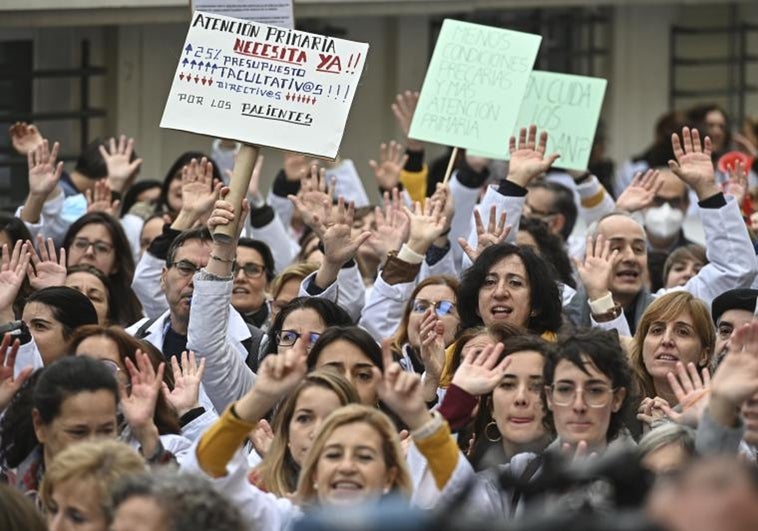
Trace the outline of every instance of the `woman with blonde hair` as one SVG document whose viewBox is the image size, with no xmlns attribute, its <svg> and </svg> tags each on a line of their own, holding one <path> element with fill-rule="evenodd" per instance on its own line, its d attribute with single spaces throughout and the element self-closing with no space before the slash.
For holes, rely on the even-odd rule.
<svg viewBox="0 0 758 531">
<path fill-rule="evenodd" d="M 676 373 L 685 370 L 699 381 L 698 369 L 702 370 L 704 379 L 715 342 L 715 333 L 708 308 L 703 301 L 685 291 L 676 291 L 656 298 L 647 308 L 641 319 L 631 345 L 631 362 L 640 396 L 650 398 L 660 397 L 666 400 L 671 407 L 677 405 L 678 401 L 671 384 Z"/>
<path fill-rule="evenodd" d="M 147 471 L 144 459 L 125 443 L 106 439 L 100 439 L 78 443 L 70 446 L 58 454 L 46 471 L 41 487 L 40 495 L 50 530 L 85 528 L 89 531 L 108 531 L 112 518 L 110 496 L 112 488 L 122 479 L 130 476 L 143 474 Z"/>
<path fill-rule="evenodd" d="M 319 370 L 308 374 L 289 396 L 279 405 L 273 417 L 272 426 L 274 437 L 259 466 L 252 471 L 250 477 L 251 482 L 262 490 L 266 490 L 278 496 L 289 495 L 297 489 L 298 481 L 305 457 L 313 442 L 314 435 L 318 432 L 325 418 L 336 409 L 349 404 L 359 403 L 359 398 L 355 389 L 344 377 L 332 370 Z"/>
<path fill-rule="evenodd" d="M 229 408 L 214 426 L 202 436 L 184 469 L 202 473 L 211 477 L 217 490 L 230 497 L 241 510 L 246 523 L 253 528 L 273 531 L 286 529 L 302 516 L 306 506 L 342 507 L 379 502 L 386 496 L 393 495 L 410 498 L 412 482 L 395 426 L 385 414 L 375 408 L 354 404 L 337 409 L 323 423 L 304 460 L 295 496 L 291 498 L 278 498 L 272 494 L 263 492 L 246 481 L 246 459 L 239 446 L 246 436 L 275 404 L 295 388 L 307 372 L 307 343 L 300 338 L 293 348 L 282 354 L 264 358 L 254 388 Z M 447 443 L 450 431 L 439 415 L 431 415 L 422 398 L 420 377 L 416 374 L 403 371 L 398 363 L 391 363 L 391 354 L 387 346 L 383 352 L 385 371 L 383 376 L 378 368 L 374 368 L 380 399 L 392 409 L 408 427 L 418 450 L 429 460 L 429 467 L 438 486 L 444 485 L 452 471 L 446 464 L 451 456 L 449 452 L 439 452 L 439 443 Z"/>
</svg>

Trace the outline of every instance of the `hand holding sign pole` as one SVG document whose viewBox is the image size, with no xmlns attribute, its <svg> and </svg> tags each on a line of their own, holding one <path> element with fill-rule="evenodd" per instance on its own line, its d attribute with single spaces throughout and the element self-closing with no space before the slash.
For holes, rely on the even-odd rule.
<svg viewBox="0 0 758 531">
<path fill-rule="evenodd" d="M 255 145 L 243 144 L 236 157 L 229 185 L 230 190 L 226 198 L 234 207 L 234 212 L 240 212 L 242 208 L 242 201 L 246 196 L 253 170 L 260 152 L 260 147 Z M 234 240 L 238 226 L 231 224 L 217 226 L 213 235 L 214 239 L 224 243 L 228 243 Z M 238 223 L 244 223 L 244 220 L 238 220 Z"/>
</svg>

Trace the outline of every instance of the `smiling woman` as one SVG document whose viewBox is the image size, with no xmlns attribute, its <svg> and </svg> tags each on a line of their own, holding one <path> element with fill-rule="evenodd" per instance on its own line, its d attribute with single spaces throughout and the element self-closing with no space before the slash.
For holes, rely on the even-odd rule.
<svg viewBox="0 0 758 531">
<path fill-rule="evenodd" d="M 667 375 L 674 372 L 678 362 L 686 366 L 693 364 L 701 369 L 708 366 L 715 345 L 715 333 L 707 306 L 699 299 L 686 291 L 677 291 L 657 298 L 646 310 L 641 319 L 632 343 L 630 359 L 641 398 L 659 396 L 667 400 L 673 408 L 678 402 L 668 381 Z"/>
<path fill-rule="evenodd" d="M 344 378 L 332 370 L 311 372 L 305 378 L 277 409 L 272 422 L 274 438 L 259 467 L 253 471 L 251 481 L 257 486 L 280 497 L 296 491 L 301 467 L 316 434 L 325 418 L 333 411 L 342 406 L 360 401 L 354 387 Z"/>
</svg>

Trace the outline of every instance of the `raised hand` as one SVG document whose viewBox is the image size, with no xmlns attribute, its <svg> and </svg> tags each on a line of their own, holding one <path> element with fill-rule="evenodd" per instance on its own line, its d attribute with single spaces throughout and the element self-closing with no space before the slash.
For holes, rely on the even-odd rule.
<svg viewBox="0 0 758 531">
<path fill-rule="evenodd" d="M 208 214 L 211 210 L 218 195 L 222 183 L 213 184 L 213 165 L 204 157 L 198 162 L 195 158 L 182 168 L 181 182 L 182 192 L 182 207 L 179 216 L 186 216 L 193 224 Z"/>
<path fill-rule="evenodd" d="M 138 349 L 135 353 L 136 365 L 127 357 L 125 363 L 130 380 L 129 392 L 122 386 L 121 393 L 121 409 L 130 427 L 137 433 L 144 433 L 154 426 L 153 420 L 157 401 L 161 390 L 165 367 L 165 363 L 161 363 L 156 372 L 147 354 Z"/>
<path fill-rule="evenodd" d="M 303 338 L 298 338 L 295 344 L 283 354 L 265 357 L 259 368 L 254 386 L 234 407 L 240 418 L 253 422 L 258 421 L 284 397 L 291 393 L 300 382 L 307 372 L 307 344 Z"/>
<path fill-rule="evenodd" d="M 668 166 L 675 175 L 695 190 L 699 200 L 703 200 L 719 193 L 719 189 L 715 182 L 715 174 L 711 154 L 711 140 L 707 135 L 701 145 L 699 130 L 684 127 L 682 131 L 682 141 L 676 133 L 672 134 L 672 145 L 676 161 L 672 160 L 668 161 Z"/>
<path fill-rule="evenodd" d="M 410 221 L 410 229 L 408 242 L 408 246 L 414 251 L 419 254 L 424 255 L 434 242 L 437 239 L 443 234 L 446 229 L 447 220 L 443 213 L 444 204 L 443 204 L 428 197 L 423 206 L 418 202 L 414 202 L 412 210 L 404 206 L 404 210 Z"/>
<path fill-rule="evenodd" d="M 59 181 L 63 168 L 63 162 L 56 162 L 60 147 L 58 142 L 54 143 L 52 150 L 49 149 L 49 145 L 47 140 L 43 140 L 35 149 L 27 152 L 29 191 L 30 196 L 37 196 L 41 198 L 47 198 L 56 187 Z"/>
<path fill-rule="evenodd" d="M 575 261 L 576 268 L 590 301 L 596 300 L 608 294 L 610 289 L 613 268 L 618 258 L 619 250 L 610 251 L 610 242 L 601 234 L 595 239 L 589 234 L 587 238 L 584 262 Z"/>
<path fill-rule="evenodd" d="M 352 230 L 355 208 L 352 202 L 346 205 L 344 198 L 340 197 L 335 208 L 328 209 L 328 204 L 322 205 L 327 212 L 326 218 L 322 219 L 318 213 L 313 216 L 313 229 L 323 243 L 324 251 L 324 260 L 329 263 L 340 267 L 354 257 L 359 247 L 371 236 L 371 232 L 365 231 L 353 237 Z"/>
<path fill-rule="evenodd" d="M 21 343 L 18 339 L 12 340 L 11 334 L 5 334 L 0 342 L 0 412 L 2 412 L 7 408 L 16 392 L 20 389 L 24 382 L 33 372 L 33 367 L 26 367 L 19 372 L 18 376 L 14 377 L 16 357 Z"/>
<path fill-rule="evenodd" d="M 511 136 L 509 142 L 510 159 L 507 179 L 523 187 L 527 186 L 533 179 L 546 172 L 559 157 L 557 152 L 545 157 L 546 147 L 548 136 L 547 132 L 542 131 L 537 142 L 537 125 L 531 125 L 529 129 L 521 128 L 519 133 L 518 144 L 515 137 Z"/>
<path fill-rule="evenodd" d="M 506 222 L 506 214 L 504 210 L 501 214 L 498 222 L 496 219 L 496 207 L 493 205 L 490 210 L 489 221 L 487 230 L 485 230 L 481 215 L 477 209 L 474 210 L 474 217 L 477 234 L 477 244 L 476 248 L 471 247 L 465 238 L 458 238 L 458 242 L 464 252 L 473 263 L 486 248 L 503 242 L 510 232 L 511 228 Z"/>
<path fill-rule="evenodd" d="M 738 408 L 758 392 L 758 321 L 755 320 L 735 330 L 729 345 L 728 352 L 719 366 L 711 381 L 711 401 L 709 409 L 713 406 L 715 400 L 724 401 L 734 408 Z"/>
<path fill-rule="evenodd" d="M 2 322 L 7 322 L 13 320 L 13 315 L 12 306 L 25 278 L 30 259 L 29 246 L 18 239 L 15 244 L 11 253 L 7 244 L 3 244 L 2 251 L 2 262 L 0 265 L 0 317 L 2 317 Z"/>
<path fill-rule="evenodd" d="M 425 371 L 423 393 L 425 402 L 432 402 L 437 395 L 437 390 L 446 359 L 445 352 L 444 334 L 445 330 L 443 322 L 437 316 L 434 309 L 430 308 L 424 313 L 419 327 L 420 347 L 420 355 Z"/>
<path fill-rule="evenodd" d="M 329 215 L 336 182 L 334 177 L 328 185 L 325 170 L 326 169 L 320 168 L 315 164 L 311 166 L 310 173 L 302 179 L 300 190 L 296 196 L 290 195 L 289 198 L 295 207 L 303 221 L 307 225 L 312 228 L 314 227 L 314 218 L 317 217 L 324 219 Z"/>
<path fill-rule="evenodd" d="M 385 405 L 398 415 L 411 431 L 418 429 L 432 419 L 431 415 L 427 409 L 422 393 L 421 379 L 418 374 L 404 371 L 400 365 L 392 360 L 392 355 L 389 340 L 384 340 L 382 349 L 383 355 L 384 375 L 377 367 L 373 369 L 377 387 L 378 396 Z"/>
<path fill-rule="evenodd" d="M 65 248 L 60 248 L 60 257 L 56 257 L 56 250 L 53 240 L 49 237 L 46 243 L 42 236 L 37 235 L 37 245 L 39 249 L 39 256 L 30 241 L 27 241 L 27 247 L 30 251 L 31 264 L 27 268 L 27 273 L 31 285 L 33 289 L 37 290 L 53 286 L 61 286 L 65 284 L 67 272 L 66 265 L 67 264 Z"/>
<path fill-rule="evenodd" d="M 369 161 L 369 165 L 373 169 L 375 177 L 381 189 L 386 190 L 391 190 L 399 185 L 401 172 L 407 161 L 408 156 L 404 154 L 404 150 L 403 146 L 393 140 L 389 144 L 383 143 L 380 146 L 380 159 L 378 164 L 374 159 Z"/>
<path fill-rule="evenodd" d="M 722 186 L 725 195 L 729 195 L 735 198 L 738 204 L 742 204 L 748 189 L 748 179 L 745 165 L 742 160 L 737 160 L 734 165 L 729 166 L 729 178 Z"/>
<path fill-rule="evenodd" d="M 34 124 L 28 124 L 25 122 L 15 122 L 9 129 L 12 146 L 20 155 L 25 156 L 32 152 L 42 143 L 43 139 L 42 135 Z"/>
<path fill-rule="evenodd" d="M 397 188 L 393 188 L 391 200 L 389 192 L 384 191 L 384 209 L 375 206 L 375 227 L 370 238 L 365 243 L 375 254 L 385 260 L 389 252 L 399 250 L 408 237 L 411 222 L 402 210 L 402 203 Z"/>
<path fill-rule="evenodd" d="M 655 423 L 667 417 L 664 408 L 669 406 L 669 403 L 664 399 L 660 397 L 651 398 L 646 396 L 641 403 L 638 409 L 636 417 L 643 425 L 643 432 L 646 433 L 652 429 Z"/>
<path fill-rule="evenodd" d="M 658 179 L 660 174 L 658 170 L 649 169 L 643 173 L 638 171 L 634 176 L 630 184 L 622 193 L 616 201 L 616 208 L 622 210 L 629 212 L 635 212 L 649 207 L 652 203 L 656 194 L 663 184 L 663 181 Z"/>
<path fill-rule="evenodd" d="M 99 148 L 100 153 L 106 164 L 108 175 L 107 180 L 112 190 L 121 193 L 125 192 L 131 184 L 136 176 L 139 168 L 142 163 L 142 159 L 130 160 L 132 156 L 134 144 L 134 138 L 127 139 L 125 135 L 121 135 L 116 143 L 116 138 L 111 138 L 109 142 L 108 149 L 102 144 Z"/>
<path fill-rule="evenodd" d="M 752 156 L 758 156 L 758 146 L 756 143 L 755 138 L 751 138 L 738 132 L 736 132 L 732 135 L 732 139 L 735 144 L 740 147 L 742 151 Z"/>
<path fill-rule="evenodd" d="M 103 212 L 117 218 L 121 201 L 112 199 L 112 190 L 107 180 L 95 181 L 94 190 L 90 189 L 86 190 L 85 195 L 88 207 L 87 208 L 87 213 L 98 212 Z"/>
<path fill-rule="evenodd" d="M 208 219 L 207 224 L 209 231 L 213 234 L 217 227 L 232 223 L 236 224 L 236 239 L 228 245 L 233 244 L 236 248 L 236 243 L 239 238 L 244 227 L 244 221 L 250 209 L 247 198 L 243 199 L 241 212 L 239 216 L 235 214 L 234 207 L 231 203 L 225 200 L 230 191 L 228 187 L 222 186 L 219 190 L 219 194 L 220 198 L 215 202 L 214 207 Z"/>
<path fill-rule="evenodd" d="M 510 357 L 506 357 L 497 363 L 503 351 L 503 343 L 498 343 L 494 345 L 489 345 L 479 352 L 472 349 L 467 352 L 453 376 L 452 383 L 472 395 L 477 396 L 487 394 L 493 391 L 503 379 L 504 374 L 511 362 Z"/>
<path fill-rule="evenodd" d="M 297 182 L 307 177 L 309 169 L 309 162 L 307 156 L 297 153 L 285 152 L 284 157 L 284 168 L 285 176 L 288 181 Z"/>
<path fill-rule="evenodd" d="M 162 392 L 167 401 L 174 407 L 179 417 L 191 410 L 199 406 L 199 391 L 200 385 L 205 368 L 205 358 L 201 359 L 199 364 L 197 363 L 195 353 L 190 350 L 188 354 L 186 350 L 181 353 L 181 364 L 177 360 L 177 356 L 171 357 L 171 364 L 173 373 L 174 385 L 173 390 L 169 389 L 166 383 L 162 382 Z"/>
<path fill-rule="evenodd" d="M 264 158 L 263 154 L 259 154 L 256 160 L 251 176 L 250 182 L 248 188 L 248 196 L 255 198 L 262 198 L 260 191 L 260 180 Z"/>
<path fill-rule="evenodd" d="M 445 219 L 445 224 L 444 231 L 446 232 L 450 229 L 455 212 L 454 199 L 449 184 L 437 183 L 435 191 L 431 197 L 431 200 L 436 202 L 442 205 L 442 214 Z"/>
<path fill-rule="evenodd" d="M 261 458 L 265 457 L 270 448 L 275 436 L 269 423 L 265 419 L 261 419 L 253 430 L 248 434 L 248 438 L 255 450 Z"/>
<path fill-rule="evenodd" d="M 409 151 L 423 151 L 423 144 L 419 141 L 408 138 L 411 125 L 419 97 L 419 92 L 414 92 L 408 90 L 397 95 L 394 102 L 391 106 L 392 111 L 398 125 L 405 136 L 408 149 Z"/>
<path fill-rule="evenodd" d="M 681 409 L 681 413 L 673 410 L 667 402 L 659 408 L 673 421 L 682 424 L 693 425 L 697 424 L 708 403 L 708 399 L 710 391 L 710 374 L 707 368 L 703 368 L 701 374 L 698 374 L 697 368 L 694 363 L 688 363 L 687 368 L 679 361 L 675 368 L 675 372 L 668 372 L 667 378 Z"/>
</svg>

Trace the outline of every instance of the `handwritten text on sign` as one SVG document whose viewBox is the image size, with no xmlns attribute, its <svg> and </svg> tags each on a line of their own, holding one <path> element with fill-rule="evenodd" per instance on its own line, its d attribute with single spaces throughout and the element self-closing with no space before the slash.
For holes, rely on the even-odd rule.
<svg viewBox="0 0 758 531">
<path fill-rule="evenodd" d="M 416 139 L 447 145 L 495 152 L 499 151 L 516 122 L 518 114 L 518 104 L 522 99 L 541 40 L 540 36 L 452 20 L 444 21 L 425 79 L 409 136 Z"/>
<path fill-rule="evenodd" d="M 368 45 L 216 15 L 195 12 L 181 55 L 160 126 L 331 158 L 336 157 L 351 104 L 368 51 Z"/>
<path fill-rule="evenodd" d="M 607 81 L 603 79 L 539 71 L 533 71 L 521 107 L 514 135 L 518 135 L 518 128 L 536 124 L 539 131 L 544 130 L 548 132 L 547 153 L 557 152 L 561 155 L 554 165 L 561 168 L 585 171 L 590 157 L 593 141 L 603 102 Z M 507 158 L 507 149 L 498 151 L 506 156 L 497 158 Z"/>
</svg>

